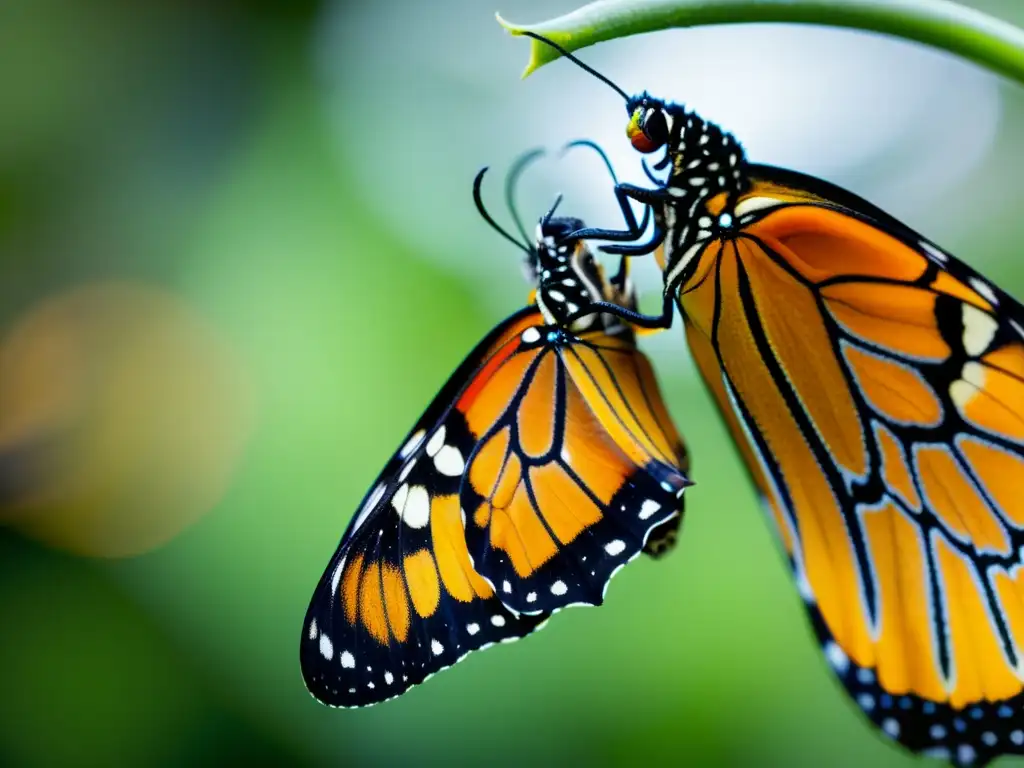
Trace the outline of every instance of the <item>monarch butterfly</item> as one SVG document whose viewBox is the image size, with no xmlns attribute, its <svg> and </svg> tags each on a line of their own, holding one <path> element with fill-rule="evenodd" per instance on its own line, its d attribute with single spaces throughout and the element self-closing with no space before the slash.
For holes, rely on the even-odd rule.
<svg viewBox="0 0 1024 768">
<path fill-rule="evenodd" d="M 827 661 L 861 709 L 887 735 L 909 748 L 961 764 L 984 763 L 1003 753 L 1024 753 L 1024 496 L 1016 480 L 1024 475 L 1024 307 L 938 246 L 864 200 L 827 182 L 780 168 L 749 163 L 735 137 L 681 105 L 643 94 L 634 97 L 542 36 L 524 33 L 548 44 L 615 89 L 625 100 L 629 119 L 626 135 L 639 153 L 665 152 L 653 168 L 642 164 L 655 188 L 617 184 L 614 189 L 627 223 L 625 230 L 581 229 L 569 236 L 631 242 L 606 246 L 608 252 L 629 255 L 655 252 L 664 272 L 663 315 L 650 318 L 610 307 L 636 324 L 667 327 L 677 304 L 690 348 L 778 532 Z M 654 236 L 646 243 L 630 208 L 630 198 L 654 210 Z"/>
<path fill-rule="evenodd" d="M 594 299 L 635 307 L 624 269 L 610 282 L 583 243 L 565 237 L 584 223 L 576 219 L 544 216 L 531 249 L 513 208 L 512 213 L 524 242 L 520 243 L 495 224 L 479 198 L 483 170 L 474 183 L 474 197 L 485 220 L 527 253 L 527 272 L 535 282 L 537 300 L 500 323 L 474 349 L 438 393 L 366 495 L 317 586 L 306 615 L 300 649 L 301 668 L 307 688 L 318 700 L 333 706 L 363 706 L 392 698 L 477 649 L 519 638 L 539 628 L 557 610 L 573 604 L 600 605 L 611 576 L 643 549 L 655 555 L 671 544 L 681 519 L 683 489 L 688 486 L 686 453 L 665 408 L 650 363 L 636 347 L 632 330 L 615 315 L 583 315 L 566 324 L 562 320 Z M 509 176 L 508 195 L 522 165 Z"/>
</svg>

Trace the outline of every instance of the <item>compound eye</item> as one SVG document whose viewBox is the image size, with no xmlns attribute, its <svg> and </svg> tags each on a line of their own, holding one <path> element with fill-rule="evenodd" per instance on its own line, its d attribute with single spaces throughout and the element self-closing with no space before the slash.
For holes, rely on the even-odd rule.
<svg viewBox="0 0 1024 768">
<path fill-rule="evenodd" d="M 665 145 L 669 139 L 669 125 L 667 116 L 661 106 L 653 107 L 642 105 L 633 112 L 626 131 L 628 137 L 633 147 L 643 153 L 650 153 Z"/>
<path fill-rule="evenodd" d="M 647 151 L 652 151 L 663 146 L 668 142 L 669 138 L 668 122 L 664 110 L 660 109 L 648 109 L 642 122 L 642 132 L 648 143 L 654 148 Z"/>
</svg>

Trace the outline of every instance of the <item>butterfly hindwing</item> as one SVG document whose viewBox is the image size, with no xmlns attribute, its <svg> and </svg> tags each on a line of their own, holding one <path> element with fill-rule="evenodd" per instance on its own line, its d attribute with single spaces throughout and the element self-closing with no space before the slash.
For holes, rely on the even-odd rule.
<svg viewBox="0 0 1024 768">
<path fill-rule="evenodd" d="M 594 375 L 630 377 L 635 349 L 623 350 L 608 336 L 609 347 L 553 332 L 553 337 L 523 343 L 524 360 L 511 359 L 505 371 L 512 384 L 507 406 L 496 412 L 488 402 L 466 404 L 469 421 L 481 420 L 490 425 L 469 462 L 461 500 L 467 515 L 467 537 L 477 570 L 493 584 L 501 600 L 514 611 L 525 613 L 553 611 L 571 604 L 600 604 L 610 576 L 642 550 L 652 529 L 679 517 L 681 491 L 689 483 L 679 470 L 677 453 L 669 457 L 651 454 L 634 433 L 642 429 L 631 412 L 616 409 L 619 396 L 595 383 Z M 676 450 L 659 431 L 658 438 L 670 452 Z"/>
<path fill-rule="evenodd" d="M 597 384 L 604 396 L 602 400 L 610 406 L 608 413 L 617 415 L 614 421 L 622 427 L 624 434 L 620 433 L 619 442 L 640 454 L 636 460 L 643 461 L 644 451 L 679 469 L 684 476 L 690 477 L 690 460 L 684 444 L 680 437 L 660 395 L 654 371 L 646 357 L 635 353 L 631 346 L 608 339 L 602 344 L 604 359 L 614 363 L 615 372 L 612 376 L 607 365 L 591 359 L 591 369 L 585 378 Z M 672 550 L 676 543 L 685 508 L 684 497 L 680 496 L 678 502 L 679 514 L 654 527 L 649 533 L 643 551 L 651 557 L 660 558 Z M 609 385 L 609 379 L 614 379 L 614 385 Z"/>
</svg>

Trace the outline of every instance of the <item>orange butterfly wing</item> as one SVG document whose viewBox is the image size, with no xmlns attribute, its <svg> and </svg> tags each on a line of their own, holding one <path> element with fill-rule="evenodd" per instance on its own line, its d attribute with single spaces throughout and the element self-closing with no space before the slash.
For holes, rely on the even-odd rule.
<svg viewBox="0 0 1024 768">
<path fill-rule="evenodd" d="M 1024 307 L 941 249 L 853 195 L 798 174 L 752 165 L 753 187 L 736 201 L 737 230 L 709 240 L 678 296 L 691 349 L 775 522 L 829 662 L 861 708 L 887 734 L 914 749 L 968 763 L 1024 749 L 1024 575 L 1020 566 L 1024 539 L 1024 495 L 1015 486 L 1024 473 Z"/>
<path fill-rule="evenodd" d="M 498 374 L 494 397 L 460 401 L 473 432 L 482 436 L 469 463 L 461 501 L 467 515 L 466 537 L 476 570 L 498 589 L 502 602 L 518 613 L 549 612 L 571 604 L 599 605 L 612 574 L 644 548 L 653 529 L 679 515 L 681 493 L 687 482 L 680 471 L 683 455 L 677 435 L 664 413 L 649 365 L 629 339 L 586 334 L 572 342 L 567 332 L 550 328 L 551 339 L 536 339 L 538 353 L 510 361 Z"/>
<path fill-rule="evenodd" d="M 537 308 L 526 308 L 502 323 L 471 353 L 434 400 L 367 495 L 315 590 L 305 621 L 299 657 L 306 685 L 316 698 L 335 706 L 361 706 L 392 698 L 477 649 L 525 635 L 542 625 L 552 612 L 575 602 L 598 603 L 613 572 L 639 552 L 653 531 L 677 527 L 686 479 L 680 470 L 685 455 L 661 401 L 650 367 L 626 329 L 615 336 L 600 330 L 576 335 L 545 324 Z"/>
</svg>

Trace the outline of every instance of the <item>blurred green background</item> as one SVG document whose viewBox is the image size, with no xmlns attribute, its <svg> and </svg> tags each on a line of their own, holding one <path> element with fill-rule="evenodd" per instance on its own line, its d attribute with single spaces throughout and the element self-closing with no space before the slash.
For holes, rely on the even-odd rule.
<svg viewBox="0 0 1024 768">
<path fill-rule="evenodd" d="M 0 765 L 216 764 L 461 765 L 909 765 L 911 759 L 874 734 L 832 679 L 813 641 L 773 537 L 675 332 L 645 340 L 695 464 L 684 535 L 671 558 L 636 562 L 618 577 L 602 610 L 567 610 L 536 637 L 478 655 L 393 702 L 362 711 L 331 711 L 314 702 L 301 685 L 297 649 L 308 597 L 367 486 L 450 371 L 481 334 L 524 302 L 517 254 L 486 229 L 471 206 L 470 181 L 479 165 L 493 164 L 490 200 L 510 159 L 527 148 L 587 136 L 605 143 L 625 179 L 642 179 L 624 138 L 622 107 L 611 93 L 568 65 L 555 64 L 520 83 L 527 45 L 504 36 L 491 14 L 529 23 L 572 9 L 572 2 L 290 3 L 7 0 L 0 5 L 0 697 Z M 966 64 L 904 43 L 835 30 L 757 26 L 669 32 L 599 46 L 581 55 L 624 85 L 690 102 L 740 135 L 754 159 L 818 173 L 867 196 L 960 255 L 1017 296 L 1023 296 L 1024 91 Z M 523 182 L 520 207 L 531 220 L 563 189 L 565 210 L 601 226 L 617 221 L 600 164 L 581 153 L 542 163 Z M 1024 26 L 1024 4 L 991 0 L 972 4 Z M 640 278 L 654 292 L 656 277 L 648 266 Z"/>
</svg>

